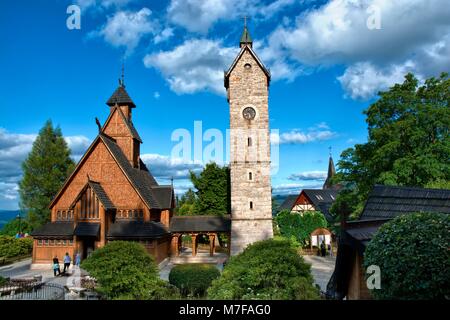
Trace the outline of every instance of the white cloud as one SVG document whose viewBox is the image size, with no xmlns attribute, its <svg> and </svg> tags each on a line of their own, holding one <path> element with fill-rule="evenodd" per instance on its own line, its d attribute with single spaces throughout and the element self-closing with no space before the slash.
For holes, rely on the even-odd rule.
<svg viewBox="0 0 450 320">
<path fill-rule="evenodd" d="M 142 161 L 146 164 L 148 168 L 155 177 L 155 178 L 176 179 L 187 179 L 189 176 L 189 169 L 197 173 L 203 169 L 203 164 L 192 161 L 187 161 L 181 158 L 171 158 L 168 156 L 157 154 L 142 154 L 141 157 Z"/>
<path fill-rule="evenodd" d="M 313 181 L 317 180 L 321 181 L 325 180 L 327 176 L 327 172 L 325 171 L 308 171 L 304 172 L 291 174 L 288 178 L 288 180 L 298 180 Z"/>
<path fill-rule="evenodd" d="M 74 3 L 78 5 L 83 9 L 98 8 L 96 9 L 102 8 L 121 7 L 125 6 L 135 0 L 78 0 Z"/>
<path fill-rule="evenodd" d="M 339 80 L 350 97 L 365 99 L 371 97 L 377 90 L 386 88 L 398 81 L 402 81 L 401 72 L 412 71 L 422 77 L 436 76 L 443 71 L 448 71 L 450 66 L 450 10 L 442 9 L 448 7 L 448 0 L 427 1 L 423 0 L 400 0 L 396 1 L 378 0 L 332 0 L 322 6 L 305 11 L 297 17 L 294 26 L 286 25 L 278 27 L 268 38 L 263 49 L 270 59 L 281 61 L 283 68 L 281 74 L 289 74 L 289 70 L 296 71 L 295 77 L 299 75 L 297 64 L 313 68 L 341 64 L 349 67 Z M 367 26 L 367 20 L 371 14 L 366 11 L 370 5 L 380 9 L 381 29 L 370 30 Z"/>
<path fill-rule="evenodd" d="M 125 47 L 128 54 L 132 53 L 144 36 L 157 32 L 157 24 L 149 18 L 153 12 L 147 8 L 142 8 L 141 10 L 133 12 L 134 11 L 118 11 L 112 16 L 108 18 L 106 23 L 100 30 L 92 32 L 89 36 L 93 37 L 98 36 L 103 37 L 104 41 L 116 47 Z"/>
<path fill-rule="evenodd" d="M 326 123 L 322 122 L 315 126 L 310 128 L 305 131 L 298 129 L 294 129 L 288 132 L 280 133 L 282 134 L 274 133 L 270 133 L 271 144 L 303 144 L 318 141 L 322 141 L 331 139 L 337 136 L 337 133 L 330 130 Z"/>
<path fill-rule="evenodd" d="M 282 184 L 274 185 L 272 188 L 272 193 L 276 195 L 282 195 L 299 194 L 302 189 L 315 189 L 322 188 L 322 184 L 313 184 L 291 183 L 284 183 Z"/>
<path fill-rule="evenodd" d="M 160 93 L 157 91 L 155 91 L 153 95 L 155 99 L 159 99 L 160 97 Z"/>
<path fill-rule="evenodd" d="M 402 83 L 405 75 L 409 72 L 413 72 L 415 69 L 415 64 L 409 60 L 405 64 L 399 65 L 394 65 L 384 68 L 378 68 L 371 63 L 367 62 L 356 63 L 348 68 L 346 70 L 342 76 L 338 77 L 338 81 L 350 97 L 354 99 L 368 99 L 376 95 L 379 91 L 383 91 L 389 88 L 395 83 Z"/>
<path fill-rule="evenodd" d="M 187 29 L 188 31 L 206 34 L 209 30 L 216 22 L 236 19 L 240 19 L 245 15 L 252 17 L 252 19 L 261 20 L 269 19 L 285 8 L 294 4 L 296 0 L 276 0 L 269 4 L 258 0 L 172 0 L 167 10 L 167 14 L 171 22 Z"/>
<path fill-rule="evenodd" d="M 22 175 L 22 170 L 21 165 L 31 150 L 37 134 L 27 134 L 11 133 L 0 127 L 0 201 L 1 209 L 17 208 L 18 194 L 18 183 Z M 90 143 L 89 139 L 83 136 L 68 136 L 64 138 L 72 152 L 72 157 L 75 161 L 79 160 L 82 155 L 86 150 Z"/>
<path fill-rule="evenodd" d="M 232 48 L 222 47 L 222 42 L 203 39 L 193 39 L 187 41 L 170 51 L 162 51 L 158 53 L 149 54 L 144 57 L 144 63 L 147 68 L 153 67 L 158 69 L 168 81 L 172 90 L 177 93 L 193 93 L 208 90 L 220 94 L 225 94 L 225 90 L 223 84 L 223 70 L 229 67 L 238 52 L 238 47 Z"/>
<path fill-rule="evenodd" d="M 154 37 L 154 43 L 157 44 L 166 41 L 171 38 L 174 34 L 173 28 L 167 27 Z"/>
</svg>

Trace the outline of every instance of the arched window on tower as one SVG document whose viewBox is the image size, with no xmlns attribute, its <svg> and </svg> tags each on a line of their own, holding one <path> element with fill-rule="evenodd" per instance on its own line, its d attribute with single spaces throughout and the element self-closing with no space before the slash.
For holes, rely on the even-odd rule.
<svg viewBox="0 0 450 320">
<path fill-rule="evenodd" d="M 249 204 L 251 210 L 252 208 L 253 210 L 253 203 L 251 200 Z"/>
<path fill-rule="evenodd" d="M 252 146 L 252 138 L 250 137 L 248 137 L 248 145 L 249 147 Z"/>
<path fill-rule="evenodd" d="M 249 172 L 249 176 L 248 174 L 249 180 L 253 180 L 252 172 Z"/>
</svg>

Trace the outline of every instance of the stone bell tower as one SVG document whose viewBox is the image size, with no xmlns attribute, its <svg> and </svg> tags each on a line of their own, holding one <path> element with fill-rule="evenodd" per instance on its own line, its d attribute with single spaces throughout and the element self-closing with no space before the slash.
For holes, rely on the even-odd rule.
<svg viewBox="0 0 450 320">
<path fill-rule="evenodd" d="M 252 49 L 252 40 L 245 24 L 240 43 L 240 51 L 229 69 L 225 73 L 224 82 L 230 107 L 230 169 L 231 191 L 231 254 L 236 255 L 251 243 L 273 237 L 272 220 L 272 206 L 270 164 L 270 148 L 268 102 L 268 89 L 270 81 L 270 74 Z"/>
</svg>

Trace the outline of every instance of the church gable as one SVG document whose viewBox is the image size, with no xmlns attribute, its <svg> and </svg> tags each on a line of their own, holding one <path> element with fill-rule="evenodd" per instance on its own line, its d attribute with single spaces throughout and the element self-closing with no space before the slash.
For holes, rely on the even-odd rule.
<svg viewBox="0 0 450 320">
<path fill-rule="evenodd" d="M 144 208 L 144 204 L 139 195 L 107 148 L 102 139 L 97 138 L 80 162 L 72 175 L 61 190 L 49 208 L 65 209 L 70 207 L 81 191 L 86 185 L 89 179 L 96 181 L 101 184 L 102 188 L 116 208 L 133 208 L 137 206 Z"/>
</svg>

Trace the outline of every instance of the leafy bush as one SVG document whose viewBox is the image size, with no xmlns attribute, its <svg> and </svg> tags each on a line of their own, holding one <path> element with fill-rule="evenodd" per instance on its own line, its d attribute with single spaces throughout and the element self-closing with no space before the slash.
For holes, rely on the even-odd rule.
<svg viewBox="0 0 450 320">
<path fill-rule="evenodd" d="M 0 275 L 0 286 L 6 284 L 8 282 L 7 279 Z"/>
<path fill-rule="evenodd" d="M 102 248 L 95 250 L 89 258 L 84 261 L 81 266 L 89 272 L 97 281 L 99 285 L 98 291 L 110 299 L 169 299 L 177 297 L 177 289 L 163 281 L 159 279 L 158 269 L 153 259 L 141 244 L 135 242 L 123 241 L 115 241 L 109 243 Z"/>
<path fill-rule="evenodd" d="M 33 238 L 20 238 L 16 239 L 15 237 L 9 236 L 0 236 L 0 257 L 6 258 L 10 258 L 24 255 L 31 254 L 33 246 Z"/>
<path fill-rule="evenodd" d="M 303 300 L 319 298 L 319 292 L 314 286 L 309 264 L 306 264 L 301 256 L 297 254 L 290 241 L 283 239 L 271 239 L 263 241 L 257 242 L 247 247 L 243 252 L 236 256 L 230 258 L 223 271 L 221 277 L 213 281 L 211 286 L 208 290 L 208 298 L 213 299 L 293 299 Z"/>
<path fill-rule="evenodd" d="M 173 268 L 172 269 L 169 275 L 169 283 L 177 287 L 180 291 L 182 295 L 187 296 L 203 296 L 213 280 L 219 277 L 220 273 L 218 269 L 213 265 L 207 264 L 185 264 L 183 265 L 178 265 Z"/>
<path fill-rule="evenodd" d="M 302 214 L 294 214 L 287 210 L 282 210 L 276 217 L 276 221 L 278 225 L 280 233 L 283 237 L 294 240 L 300 244 L 300 246 L 305 246 L 309 244 L 310 240 L 310 236 L 311 232 L 318 228 L 326 228 L 327 224 L 326 220 L 323 214 L 317 211 L 307 211 Z"/>
<path fill-rule="evenodd" d="M 372 290 L 373 297 L 380 299 L 442 299 L 450 297 L 450 252 L 448 248 L 450 241 L 450 218 L 447 214 L 427 213 L 416 213 L 398 217 L 383 225 L 370 242 L 365 252 L 364 263 L 366 268 L 371 265 L 379 265 L 381 272 L 381 289 Z"/>
</svg>

